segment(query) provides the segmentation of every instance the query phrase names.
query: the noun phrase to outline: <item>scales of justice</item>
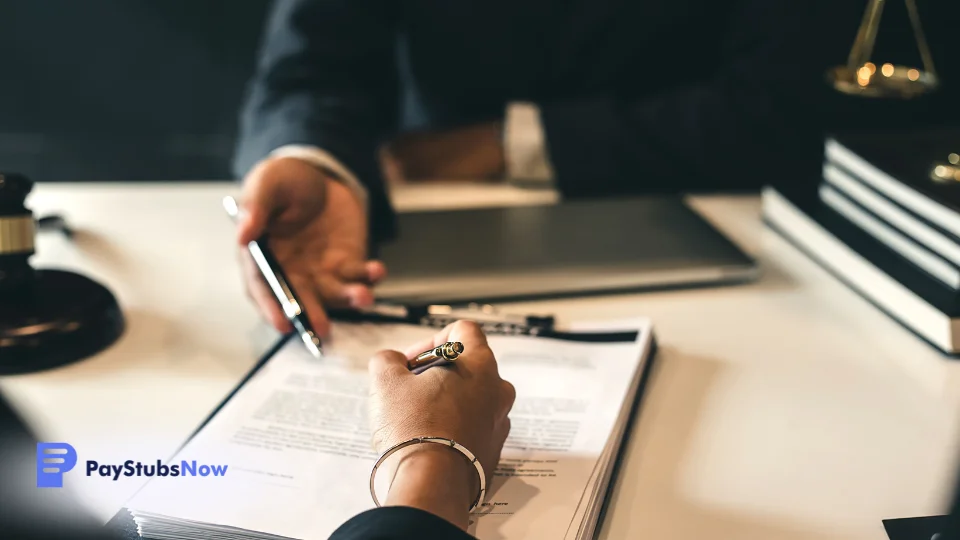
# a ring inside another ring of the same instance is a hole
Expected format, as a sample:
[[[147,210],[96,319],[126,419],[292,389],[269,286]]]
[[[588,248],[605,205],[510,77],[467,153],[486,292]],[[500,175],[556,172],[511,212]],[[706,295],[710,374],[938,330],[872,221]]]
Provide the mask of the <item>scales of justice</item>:
[[[939,86],[939,81],[922,27],[915,0],[904,0],[922,65],[919,67],[896,65],[887,62],[877,66],[872,60],[873,53],[886,0],[869,0],[863,19],[848,57],[847,65],[838,66],[829,71],[827,75],[834,88],[843,93],[857,96],[900,99],[909,99],[935,91]]]
[[[904,0],[920,59],[921,66],[907,66],[882,63],[878,66],[872,58],[886,0],[869,0],[860,26],[846,64],[831,69],[827,74],[828,79],[836,90],[845,94],[863,97],[907,100],[937,91],[940,84],[921,23],[915,0]],[[934,163],[930,166],[929,178],[938,183],[960,182],[960,148]]]

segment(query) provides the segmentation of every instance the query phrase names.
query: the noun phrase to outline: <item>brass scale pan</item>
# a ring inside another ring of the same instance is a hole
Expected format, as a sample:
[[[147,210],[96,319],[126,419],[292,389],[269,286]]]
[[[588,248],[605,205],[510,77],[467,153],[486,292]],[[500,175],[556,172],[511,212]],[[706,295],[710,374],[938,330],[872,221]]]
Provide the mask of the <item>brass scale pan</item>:
[[[874,47],[885,0],[870,0],[868,4],[860,27],[846,65],[835,67],[827,73],[828,79],[839,92],[866,97],[897,98],[912,98],[935,90],[939,84],[917,11],[915,0],[904,0],[923,64],[923,69],[888,64],[877,67],[870,60]]]

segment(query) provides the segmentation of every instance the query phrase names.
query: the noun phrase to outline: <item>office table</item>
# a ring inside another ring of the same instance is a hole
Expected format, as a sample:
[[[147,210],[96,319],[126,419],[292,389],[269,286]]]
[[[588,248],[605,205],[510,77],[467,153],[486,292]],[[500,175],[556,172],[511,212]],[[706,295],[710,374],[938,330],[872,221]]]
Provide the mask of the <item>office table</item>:
[[[943,510],[960,441],[960,361],[948,359],[882,314],[760,224],[757,197],[697,197],[689,202],[763,264],[763,278],[749,285],[533,302],[501,306],[506,310],[556,313],[561,323],[576,319],[617,319],[644,314],[653,318],[661,349],[627,450],[600,538],[846,539],[885,539],[881,518],[934,514]],[[76,447],[81,458],[116,463],[166,459],[279,336],[264,325],[244,294],[236,267],[233,230],[220,205],[221,196],[237,190],[232,183],[191,184],[53,184],[39,185],[27,203],[39,215],[61,211],[79,232],[73,242],[48,232],[40,236],[35,266],[77,268],[115,290],[127,315],[128,328],[116,346],[82,363],[43,373],[0,378],[0,387],[43,440],[67,441]],[[432,184],[397,188],[392,195],[398,209],[542,203],[556,201],[556,194],[502,186]],[[67,487],[105,522],[147,479],[132,477],[115,481],[85,477],[79,468],[66,476]]]

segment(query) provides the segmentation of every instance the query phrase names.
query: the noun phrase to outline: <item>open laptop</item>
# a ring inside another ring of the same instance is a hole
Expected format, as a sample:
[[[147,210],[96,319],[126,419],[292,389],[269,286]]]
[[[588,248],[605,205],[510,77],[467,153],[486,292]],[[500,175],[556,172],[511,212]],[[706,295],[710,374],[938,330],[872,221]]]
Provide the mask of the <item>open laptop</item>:
[[[584,200],[550,205],[400,213],[398,240],[382,246],[378,257],[386,262],[389,276],[376,290],[379,300],[407,303],[448,303],[628,291],[656,288],[741,282],[753,279],[758,274],[755,262],[677,197],[647,197],[610,200]]]

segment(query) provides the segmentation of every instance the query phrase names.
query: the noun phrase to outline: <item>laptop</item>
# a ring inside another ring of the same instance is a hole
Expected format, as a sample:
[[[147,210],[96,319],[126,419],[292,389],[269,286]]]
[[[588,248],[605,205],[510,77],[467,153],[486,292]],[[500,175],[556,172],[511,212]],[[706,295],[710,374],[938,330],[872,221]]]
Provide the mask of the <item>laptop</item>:
[[[401,213],[398,217],[399,233],[397,241],[380,246],[379,258],[387,264],[388,276],[376,290],[378,300],[408,304],[455,303],[633,291],[670,287],[715,285],[749,281],[759,274],[754,261],[677,197],[645,197],[608,200],[593,199],[534,206]]]

